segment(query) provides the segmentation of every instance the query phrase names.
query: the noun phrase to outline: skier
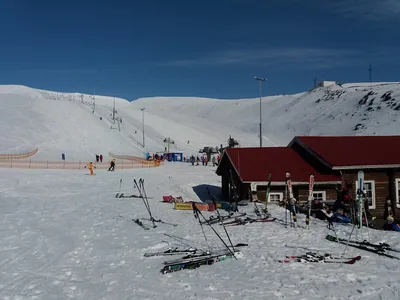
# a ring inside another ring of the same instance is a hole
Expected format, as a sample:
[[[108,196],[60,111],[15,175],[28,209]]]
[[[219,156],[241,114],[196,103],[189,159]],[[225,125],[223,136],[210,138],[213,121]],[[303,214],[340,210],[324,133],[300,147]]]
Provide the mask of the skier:
[[[400,231],[400,226],[398,224],[394,223],[394,218],[392,216],[388,216],[386,220],[386,222],[383,227],[383,230],[398,231]]]
[[[89,161],[91,162],[88,162],[87,166],[84,167],[87,168],[88,168],[90,172],[90,175],[95,175],[93,171],[94,170],[92,169],[97,167],[93,166],[93,161]]]
[[[102,164],[103,158],[102,153],[100,156],[100,161]]]
[[[216,159],[214,155],[212,158],[212,163],[214,168],[216,164]]]
[[[108,171],[114,171],[116,163],[115,165],[115,159],[112,159],[110,163],[110,167],[109,167]]]
[[[99,155],[97,154],[95,155],[96,159],[97,164],[99,161]]]

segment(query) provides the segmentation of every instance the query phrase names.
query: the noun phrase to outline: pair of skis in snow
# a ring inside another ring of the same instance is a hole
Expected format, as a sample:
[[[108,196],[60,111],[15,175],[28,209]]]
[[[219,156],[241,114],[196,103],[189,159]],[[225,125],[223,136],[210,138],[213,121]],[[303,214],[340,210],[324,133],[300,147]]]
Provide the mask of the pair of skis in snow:
[[[393,252],[400,253],[400,250],[392,247],[388,244],[384,243],[375,244],[367,241],[363,241],[347,240],[342,238],[338,238],[334,236],[330,235],[327,235],[326,238],[329,241],[343,243],[348,243],[347,245],[352,247],[374,253],[378,255],[400,260],[400,258],[396,256],[387,253],[387,251],[391,251]]]
[[[233,219],[235,219],[246,215],[246,213],[241,213],[237,215],[234,215],[232,212],[231,214],[224,216],[218,217],[220,216],[214,217],[212,216],[205,221],[201,221],[201,224],[214,224],[221,223],[221,219],[226,225],[226,221]]]
[[[170,273],[186,269],[195,269],[201,266],[206,265],[211,265],[217,262],[225,261],[233,258],[237,259],[235,255],[229,252],[222,254],[215,254],[205,255],[200,257],[183,259],[172,262],[164,262],[165,266],[162,268],[161,273],[164,274]]]
[[[140,200],[141,196],[132,194],[133,195],[126,195],[123,193],[117,193],[115,196],[115,198],[139,198]],[[152,199],[154,197],[148,197],[148,199]]]
[[[296,262],[307,263],[334,263],[349,264],[353,264],[357,262],[357,261],[361,259],[361,256],[357,256],[349,258],[333,257],[333,256],[329,254],[319,255],[316,253],[311,252],[307,252],[307,253],[303,255],[293,256],[288,256],[283,260],[279,260],[279,262],[284,263]]]
[[[223,223],[227,226],[234,226],[243,225],[260,222],[272,222],[276,220],[278,218],[271,218],[268,216],[264,217],[258,218],[252,218],[248,217],[244,218],[239,218],[229,222]]]
[[[222,252],[220,251],[226,252],[227,250],[226,249],[212,250],[207,250],[199,249],[195,247],[190,247],[182,249],[179,249],[179,247],[174,247],[176,248],[168,248],[168,249],[164,251],[154,252],[148,252],[144,253],[145,258],[146,257],[161,256],[172,256],[185,255],[182,259],[194,258],[202,256],[206,253],[210,254],[211,253]],[[233,246],[236,248],[243,247],[248,246],[248,244],[243,243],[239,243]]]

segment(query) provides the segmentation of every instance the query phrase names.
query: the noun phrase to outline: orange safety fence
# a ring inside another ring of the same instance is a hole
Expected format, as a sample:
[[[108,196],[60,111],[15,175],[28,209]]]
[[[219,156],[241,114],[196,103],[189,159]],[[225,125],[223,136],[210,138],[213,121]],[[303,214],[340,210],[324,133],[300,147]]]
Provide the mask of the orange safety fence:
[[[9,168],[32,169],[84,169],[87,165],[88,161],[80,161],[76,162],[68,161],[36,161],[31,159],[27,160],[15,160],[11,159],[7,161],[0,161],[0,168]],[[158,167],[163,163],[159,161],[144,161],[140,162],[136,161],[125,161],[121,160],[116,162],[116,169],[126,169],[145,168]],[[102,169],[107,169],[110,167],[109,163],[106,162],[102,163],[93,164],[97,170]]]
[[[26,158],[34,155],[38,152],[38,148],[37,148],[32,151],[25,153],[17,153],[19,154],[14,153],[4,154],[0,154],[0,161],[2,160],[6,160],[19,159]]]

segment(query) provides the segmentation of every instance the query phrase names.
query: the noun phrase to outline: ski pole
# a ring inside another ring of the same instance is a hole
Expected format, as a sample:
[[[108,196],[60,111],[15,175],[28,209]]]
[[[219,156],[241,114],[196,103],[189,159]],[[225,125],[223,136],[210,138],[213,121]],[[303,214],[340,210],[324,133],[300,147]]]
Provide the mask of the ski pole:
[[[231,245],[231,246],[235,252],[235,249],[228,233],[226,229],[225,225],[221,216],[217,208],[217,205],[215,200],[213,197],[213,202],[217,212],[219,219],[223,226],[224,230]]]

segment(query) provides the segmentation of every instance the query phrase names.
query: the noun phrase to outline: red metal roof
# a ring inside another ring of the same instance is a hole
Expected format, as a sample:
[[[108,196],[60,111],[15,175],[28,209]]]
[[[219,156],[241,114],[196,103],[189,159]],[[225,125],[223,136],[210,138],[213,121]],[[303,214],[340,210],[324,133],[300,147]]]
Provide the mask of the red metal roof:
[[[332,167],[357,166],[368,166],[391,165],[400,165],[400,157],[399,153],[400,145],[400,136],[301,136],[295,137],[294,141],[300,141],[300,145],[313,151],[324,160]]]
[[[268,173],[272,173],[272,182],[285,182],[285,172],[287,171],[291,173],[292,182],[308,182],[310,173],[315,175],[315,182],[340,182],[342,177],[330,174],[321,174],[311,166],[296,152],[292,148],[286,147],[266,147],[262,148],[227,148],[226,153],[234,166],[243,182],[267,182]]]

